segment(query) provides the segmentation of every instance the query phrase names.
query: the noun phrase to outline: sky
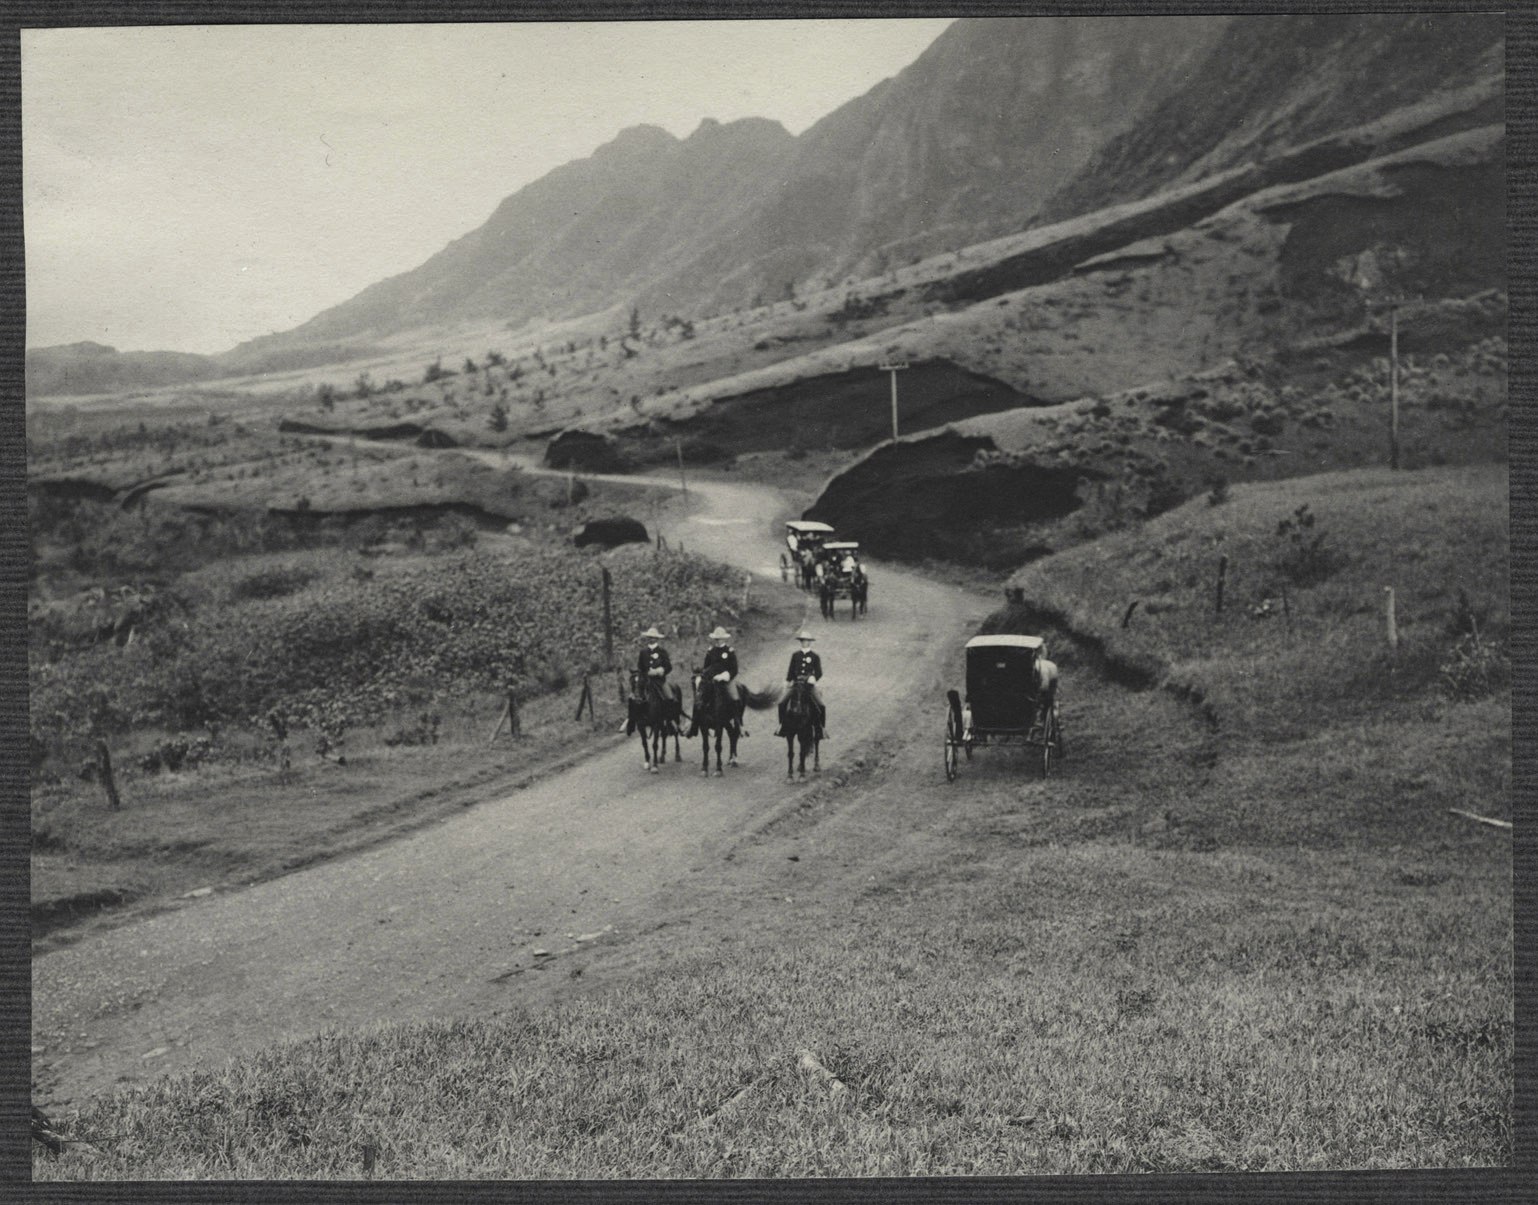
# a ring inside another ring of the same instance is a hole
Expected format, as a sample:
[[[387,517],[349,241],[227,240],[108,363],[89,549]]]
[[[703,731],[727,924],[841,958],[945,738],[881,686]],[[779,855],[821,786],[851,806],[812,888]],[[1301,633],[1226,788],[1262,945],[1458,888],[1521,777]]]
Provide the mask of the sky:
[[[685,138],[706,118],[772,117],[795,134],[911,63],[951,22],[947,19],[169,27],[22,30],[23,172],[28,347],[91,340],[125,350],[225,351],[254,336],[290,329],[378,280],[409,270],[486,220],[502,199],[564,163],[586,157],[626,127],[649,122]]]

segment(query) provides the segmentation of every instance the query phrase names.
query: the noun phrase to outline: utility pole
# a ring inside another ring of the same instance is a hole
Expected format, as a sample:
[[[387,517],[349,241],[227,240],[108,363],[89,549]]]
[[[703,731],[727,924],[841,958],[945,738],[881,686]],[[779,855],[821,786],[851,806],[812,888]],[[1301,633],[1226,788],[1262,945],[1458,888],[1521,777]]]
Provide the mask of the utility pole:
[[[899,431],[897,372],[909,368],[908,362],[888,362],[878,364],[878,370],[890,372],[891,376],[891,402],[892,438],[894,442],[898,439]]]

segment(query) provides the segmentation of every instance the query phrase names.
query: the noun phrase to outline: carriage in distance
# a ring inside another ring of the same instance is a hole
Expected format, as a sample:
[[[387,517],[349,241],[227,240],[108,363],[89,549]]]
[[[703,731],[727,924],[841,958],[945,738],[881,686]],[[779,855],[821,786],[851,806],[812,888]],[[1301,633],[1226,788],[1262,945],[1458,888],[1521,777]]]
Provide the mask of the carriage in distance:
[[[966,643],[966,696],[953,689],[947,692],[944,758],[946,779],[954,782],[962,755],[969,761],[975,748],[994,746],[1025,747],[1039,762],[1043,776],[1049,775],[1064,751],[1054,672],[1051,686],[1043,683],[1045,652],[1043,638],[1025,635],[998,634],[976,636]]]
[[[817,555],[816,579],[818,584],[822,613],[825,618],[833,618],[838,598],[851,600],[851,619],[867,613],[868,579],[863,567],[859,562],[859,542],[846,540],[824,540]]]
[[[823,522],[796,520],[785,523],[787,551],[780,553],[780,566],[782,581],[790,581],[794,577],[803,588],[810,588],[819,552],[823,544],[835,534],[833,527]]]

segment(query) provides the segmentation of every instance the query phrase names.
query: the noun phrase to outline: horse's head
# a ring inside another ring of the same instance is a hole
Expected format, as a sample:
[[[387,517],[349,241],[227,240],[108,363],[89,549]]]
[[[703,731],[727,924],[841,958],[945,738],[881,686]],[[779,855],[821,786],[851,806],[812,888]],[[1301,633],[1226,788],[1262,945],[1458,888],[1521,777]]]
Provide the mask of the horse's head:
[[[787,713],[793,715],[803,713],[810,705],[809,691],[809,683],[806,675],[798,675],[791,685],[786,702]]]

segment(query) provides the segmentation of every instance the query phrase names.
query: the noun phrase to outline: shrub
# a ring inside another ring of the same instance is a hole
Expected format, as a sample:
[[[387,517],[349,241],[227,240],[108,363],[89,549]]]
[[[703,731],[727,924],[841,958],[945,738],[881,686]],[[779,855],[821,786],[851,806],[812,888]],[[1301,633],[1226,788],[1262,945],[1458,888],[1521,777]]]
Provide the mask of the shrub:
[[[1510,683],[1510,664],[1508,652],[1499,641],[1485,640],[1474,630],[1455,644],[1440,667],[1440,677],[1445,691],[1450,698],[1461,701],[1472,701],[1484,698]]]
[[[1327,536],[1322,530],[1316,531],[1316,517],[1306,503],[1297,507],[1292,516],[1279,522],[1275,534],[1287,544],[1279,566],[1284,575],[1297,586],[1309,586],[1324,581],[1335,571],[1335,559],[1331,551],[1325,547]]]

